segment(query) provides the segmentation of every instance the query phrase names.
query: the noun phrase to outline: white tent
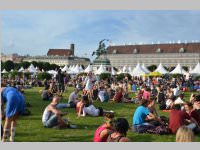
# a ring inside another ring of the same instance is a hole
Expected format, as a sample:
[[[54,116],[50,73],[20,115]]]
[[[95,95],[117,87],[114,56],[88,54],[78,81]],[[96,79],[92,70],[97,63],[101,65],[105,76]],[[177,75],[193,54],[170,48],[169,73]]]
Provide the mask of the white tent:
[[[10,72],[13,72],[14,70],[12,68]]]
[[[28,71],[32,73],[36,72],[36,70],[34,66],[32,65],[34,64],[31,64],[28,69]]]
[[[84,72],[84,68],[83,70],[82,65],[80,65],[79,68],[80,72]]]
[[[129,75],[132,71],[132,69],[129,65],[128,70]]]
[[[24,68],[22,67],[17,71],[20,72],[24,72]]]
[[[56,75],[57,73],[58,72],[54,70],[51,70],[47,71],[49,74],[51,74]]]
[[[91,67],[90,63],[84,71],[86,73],[92,72],[93,70],[92,65]]]
[[[0,73],[7,73],[7,72],[4,68],[3,71]]]
[[[140,76],[146,74],[146,73],[143,69],[139,63],[138,63],[136,67],[135,67],[131,73],[131,76]]]
[[[183,69],[179,63],[178,63],[176,67],[173,71],[169,72],[172,74],[186,74],[187,72]]]
[[[62,72],[64,72],[67,71],[65,72],[69,71],[69,67],[68,69],[67,65],[65,65],[64,68],[61,69]]]
[[[112,66],[111,71],[111,75],[116,75],[116,72]]]
[[[145,73],[149,74],[147,73],[151,73],[150,72],[146,66],[145,66],[143,62],[142,67],[142,68],[145,72]]]
[[[125,65],[122,69],[122,73],[128,73],[129,71]]]
[[[117,72],[117,74],[119,74],[123,73],[122,70],[122,68],[119,68]]]
[[[200,74],[200,63],[197,63],[197,64],[194,69],[189,72],[192,74]]]
[[[156,72],[158,72],[162,74],[166,74],[169,73],[163,66],[161,62],[155,71]]]
[[[71,74],[78,74],[82,72],[80,69],[78,64],[73,68],[75,69],[70,69],[72,70],[67,73]]]
[[[98,75],[104,73],[111,73],[109,72],[105,69],[106,68],[102,66],[104,65],[100,65],[100,66],[96,72],[94,73]]]

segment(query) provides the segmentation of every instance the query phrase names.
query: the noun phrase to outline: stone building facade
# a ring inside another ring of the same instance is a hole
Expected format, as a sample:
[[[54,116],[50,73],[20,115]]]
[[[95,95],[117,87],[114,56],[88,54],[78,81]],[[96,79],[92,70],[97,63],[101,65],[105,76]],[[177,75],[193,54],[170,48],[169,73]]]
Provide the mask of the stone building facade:
[[[133,67],[135,67],[137,63],[143,63],[147,66],[153,65],[157,65],[160,63],[167,67],[171,67],[176,66],[178,62],[179,63],[183,66],[188,66],[194,67],[199,61],[200,63],[200,43],[179,43],[175,44],[158,44],[138,45],[129,45],[113,46],[109,46],[107,49],[107,57],[110,61],[112,66],[117,67],[121,67],[125,65]]]

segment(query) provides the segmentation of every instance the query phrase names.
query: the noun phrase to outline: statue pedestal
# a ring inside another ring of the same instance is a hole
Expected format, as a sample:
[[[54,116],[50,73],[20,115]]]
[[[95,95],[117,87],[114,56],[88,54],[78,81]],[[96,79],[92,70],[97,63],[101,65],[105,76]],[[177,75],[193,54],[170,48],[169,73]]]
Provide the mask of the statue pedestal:
[[[92,66],[94,71],[96,71],[100,66],[101,65],[105,66],[107,69],[107,71],[111,71],[111,65],[110,60],[104,57],[100,57],[98,58],[97,58],[93,61]]]

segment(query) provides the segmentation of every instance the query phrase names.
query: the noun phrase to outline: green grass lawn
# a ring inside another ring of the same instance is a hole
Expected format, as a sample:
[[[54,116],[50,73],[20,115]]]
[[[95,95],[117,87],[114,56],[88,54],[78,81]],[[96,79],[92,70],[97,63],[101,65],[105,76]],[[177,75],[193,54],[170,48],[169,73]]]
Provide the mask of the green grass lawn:
[[[44,128],[41,121],[42,115],[44,108],[50,103],[42,100],[38,91],[42,88],[33,88],[31,89],[25,90],[25,96],[26,100],[33,106],[29,108],[31,111],[32,115],[28,116],[21,116],[18,121],[15,139],[16,142],[88,142],[92,141],[94,133],[97,127],[103,123],[103,117],[91,117],[77,118],[75,111],[75,109],[70,108],[61,110],[64,112],[68,112],[67,118],[79,127],[76,129],[65,129],[61,130],[57,129]],[[116,112],[116,117],[123,117],[128,120],[130,125],[132,124],[132,116],[134,111],[137,106],[136,104],[125,104],[105,103],[95,102],[95,106],[100,106],[108,110],[112,110]],[[129,130],[127,137],[131,139],[131,141],[136,142],[175,142],[175,135],[163,135],[141,134],[136,134]],[[65,94],[61,102],[66,102],[69,94],[73,89],[69,89]],[[159,111],[160,114],[168,116],[170,114]],[[196,141],[200,141],[200,135],[196,136]],[[186,96],[187,98],[191,95],[187,92]]]

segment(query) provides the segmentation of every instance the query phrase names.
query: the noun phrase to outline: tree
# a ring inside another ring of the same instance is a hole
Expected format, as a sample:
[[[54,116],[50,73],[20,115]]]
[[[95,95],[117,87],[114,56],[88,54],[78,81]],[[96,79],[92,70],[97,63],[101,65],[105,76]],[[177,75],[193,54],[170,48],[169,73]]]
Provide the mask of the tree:
[[[30,63],[34,65],[34,67],[38,67],[38,62],[34,61],[33,61]]]
[[[55,64],[50,64],[50,70],[55,70],[59,69],[59,66]]]
[[[4,69],[7,69],[5,70],[9,72],[11,69],[14,69],[14,65],[13,61],[8,60],[8,62],[7,60],[4,64]]]
[[[156,71],[157,66],[156,65],[152,65],[147,67],[152,73],[155,69]]]
[[[44,71],[46,71],[50,70],[50,64],[48,62],[44,62],[43,67]]]
[[[4,62],[1,61],[1,72],[4,68]]]
[[[186,71],[189,71],[189,68],[186,66],[181,67]]]
[[[44,69],[44,65],[43,67],[44,63],[45,62],[38,62],[38,64],[37,65],[40,70]]]
[[[20,64],[18,63],[14,63],[14,70],[19,70],[20,68]]]
[[[25,62],[21,62],[20,65],[22,67],[25,69],[26,69],[30,66],[30,62],[24,61]]]

